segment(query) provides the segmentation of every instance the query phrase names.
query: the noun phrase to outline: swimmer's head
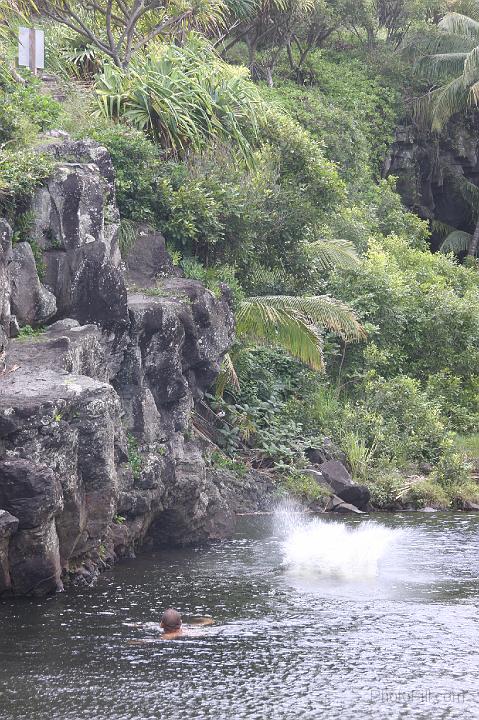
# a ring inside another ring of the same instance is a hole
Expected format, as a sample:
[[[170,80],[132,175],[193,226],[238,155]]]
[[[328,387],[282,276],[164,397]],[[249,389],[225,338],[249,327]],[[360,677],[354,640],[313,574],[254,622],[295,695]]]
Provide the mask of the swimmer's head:
[[[182,621],[179,612],[172,608],[168,608],[163,614],[161,620],[161,626],[165,631],[169,632],[177,630],[181,627]]]

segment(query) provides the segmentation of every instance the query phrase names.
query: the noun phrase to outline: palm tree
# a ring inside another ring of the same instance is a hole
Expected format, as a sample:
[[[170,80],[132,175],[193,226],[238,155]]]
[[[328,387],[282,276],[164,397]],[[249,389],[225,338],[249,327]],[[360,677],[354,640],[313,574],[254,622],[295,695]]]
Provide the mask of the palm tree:
[[[349,306],[327,295],[308,296],[270,295],[248,297],[240,302],[236,314],[236,331],[243,348],[239,348],[226,356],[217,385],[217,394],[222,395],[227,383],[239,388],[238,378],[235,369],[235,359],[241,350],[259,344],[264,344],[281,347],[292,356],[316,370],[324,370],[323,345],[323,330],[335,331],[345,342],[364,340],[367,335],[355,314]],[[312,260],[317,262],[319,268],[341,267],[346,268],[357,266],[359,261],[352,244],[344,240],[326,240],[322,239],[309,244],[309,250]]]
[[[428,126],[433,131],[440,132],[452,116],[477,106],[479,102],[479,19],[453,12],[446,14],[439,24],[440,33],[435,42],[435,53],[423,57],[419,64],[419,68],[429,80],[439,85],[418,100],[415,105],[415,115],[420,124]],[[468,256],[476,257],[479,245],[479,213],[473,234],[456,231],[446,239],[442,249],[449,250],[467,249]],[[471,187],[465,188],[471,195],[471,206],[477,213],[479,191],[470,183],[465,183]],[[467,236],[467,248],[463,247]]]
[[[468,108],[477,106],[479,99],[479,20],[457,13],[447,13],[438,25],[440,32],[434,43],[434,48],[437,52],[427,55],[420,60],[418,68],[429,80],[438,85],[426,95],[418,100],[415,106],[415,114],[420,123],[427,125],[434,131],[440,132],[452,116],[460,112],[465,112]]]

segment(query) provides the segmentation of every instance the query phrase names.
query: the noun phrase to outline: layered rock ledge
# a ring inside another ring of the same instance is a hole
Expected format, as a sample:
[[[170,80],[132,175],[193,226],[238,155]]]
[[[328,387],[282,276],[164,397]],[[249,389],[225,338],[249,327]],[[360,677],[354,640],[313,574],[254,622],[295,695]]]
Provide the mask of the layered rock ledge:
[[[218,298],[198,282],[179,277],[167,254],[162,236],[149,229],[141,229],[125,266],[118,251],[118,222],[113,173],[107,151],[94,143],[63,141],[47,146],[59,163],[51,179],[38,191],[31,206],[36,216],[32,240],[42,251],[44,273],[39,277],[28,242],[13,247],[10,225],[0,220],[0,343],[5,354],[0,376],[0,593],[41,596],[62,588],[65,582],[89,582],[119,556],[132,554],[143,542],[198,543],[227,536],[233,529],[234,511],[249,489],[257,501],[262,483],[246,479],[241,490],[207,466],[203,444],[191,426],[194,404],[214,381],[233,338],[233,318],[227,290]],[[18,329],[27,324],[35,328],[49,322],[49,326],[25,335]]]

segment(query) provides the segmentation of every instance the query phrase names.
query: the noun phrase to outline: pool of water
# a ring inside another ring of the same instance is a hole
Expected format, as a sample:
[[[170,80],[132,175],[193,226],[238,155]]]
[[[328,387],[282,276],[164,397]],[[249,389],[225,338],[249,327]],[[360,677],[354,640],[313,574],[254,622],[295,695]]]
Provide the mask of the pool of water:
[[[408,514],[327,520],[269,516],[241,518],[234,539],[208,548],[157,551],[123,563],[102,576],[96,587],[39,600],[0,604],[0,720],[51,720],[256,719],[337,718],[342,720],[372,718],[479,718],[479,516],[472,514]],[[217,624],[204,629],[203,634],[168,642],[159,640],[156,625],[163,609],[171,605],[187,615],[213,615]]]

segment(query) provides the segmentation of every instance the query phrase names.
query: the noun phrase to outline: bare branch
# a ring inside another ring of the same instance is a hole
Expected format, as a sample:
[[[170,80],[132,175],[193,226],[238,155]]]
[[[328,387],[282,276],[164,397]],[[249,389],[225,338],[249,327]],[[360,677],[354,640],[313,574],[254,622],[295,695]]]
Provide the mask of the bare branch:
[[[152,30],[141,38],[136,44],[132,46],[128,57],[124,57],[128,63],[132,54],[148,43],[167,29],[176,25],[178,25],[193,14],[193,11],[189,10],[174,18],[171,18]]]

